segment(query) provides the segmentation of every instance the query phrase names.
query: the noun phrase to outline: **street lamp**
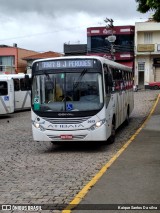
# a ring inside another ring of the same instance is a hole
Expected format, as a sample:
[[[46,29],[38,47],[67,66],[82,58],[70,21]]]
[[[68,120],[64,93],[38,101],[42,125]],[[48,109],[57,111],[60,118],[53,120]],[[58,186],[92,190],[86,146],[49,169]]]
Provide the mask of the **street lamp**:
[[[116,36],[114,35],[112,35],[105,38],[105,39],[109,41],[111,45],[111,59],[114,60],[114,54],[115,50],[114,47],[114,43],[116,39]]]
[[[105,38],[105,39],[109,41],[111,45],[111,59],[114,60],[114,51],[115,53],[114,47],[114,43],[116,39],[116,37],[117,36],[113,35],[113,28],[114,28],[113,21],[114,23],[113,19],[109,19],[107,17],[104,21],[109,24],[105,27],[107,28],[111,28],[111,32],[112,34],[109,36]]]

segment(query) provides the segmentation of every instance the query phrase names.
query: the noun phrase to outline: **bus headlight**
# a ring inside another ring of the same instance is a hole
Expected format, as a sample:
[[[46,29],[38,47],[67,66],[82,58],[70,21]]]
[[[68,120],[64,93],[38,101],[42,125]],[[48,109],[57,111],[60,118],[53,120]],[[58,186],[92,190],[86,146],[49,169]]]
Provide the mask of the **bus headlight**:
[[[33,124],[36,128],[42,131],[43,131],[47,130],[40,124],[34,121]]]
[[[106,121],[106,119],[103,119],[97,122],[92,126],[88,129],[91,130],[92,130],[92,131],[102,126]]]
[[[40,124],[35,122],[34,121],[34,126],[37,128],[39,128]]]

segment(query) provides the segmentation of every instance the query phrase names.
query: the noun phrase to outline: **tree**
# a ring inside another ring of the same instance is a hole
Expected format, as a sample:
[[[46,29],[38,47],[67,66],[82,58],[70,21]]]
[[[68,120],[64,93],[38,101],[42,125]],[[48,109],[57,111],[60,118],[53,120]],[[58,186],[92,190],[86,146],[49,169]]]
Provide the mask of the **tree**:
[[[160,22],[160,0],[136,0],[137,4],[138,2],[138,6],[137,10],[142,13],[145,13],[151,10],[154,12],[153,19],[158,22]]]

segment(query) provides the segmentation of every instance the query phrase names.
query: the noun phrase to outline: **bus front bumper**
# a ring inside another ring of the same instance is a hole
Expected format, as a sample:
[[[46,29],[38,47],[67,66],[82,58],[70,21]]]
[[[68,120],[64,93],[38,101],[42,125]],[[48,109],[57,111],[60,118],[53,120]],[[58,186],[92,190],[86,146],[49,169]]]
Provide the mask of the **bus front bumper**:
[[[33,139],[36,141],[105,141],[110,135],[110,133],[107,129],[105,124],[100,127],[92,131],[93,130],[87,130],[89,129],[84,130],[62,131],[47,130],[43,131],[42,131],[34,126],[35,125],[32,125]]]

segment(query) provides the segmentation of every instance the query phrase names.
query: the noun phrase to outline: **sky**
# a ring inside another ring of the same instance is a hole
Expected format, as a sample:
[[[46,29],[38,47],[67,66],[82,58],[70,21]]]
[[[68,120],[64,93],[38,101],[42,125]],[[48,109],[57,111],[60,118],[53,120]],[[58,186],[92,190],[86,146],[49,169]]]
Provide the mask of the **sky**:
[[[63,53],[64,43],[71,44],[87,44],[87,27],[93,27],[104,26],[107,24],[103,21],[107,18],[105,17],[114,19],[114,26],[123,25],[135,25],[135,22],[144,22],[149,18],[151,14],[142,14],[137,11],[137,4],[135,0],[64,0],[0,0],[0,44],[10,45],[11,46],[15,43],[21,48],[42,52],[52,51],[56,52]]]

